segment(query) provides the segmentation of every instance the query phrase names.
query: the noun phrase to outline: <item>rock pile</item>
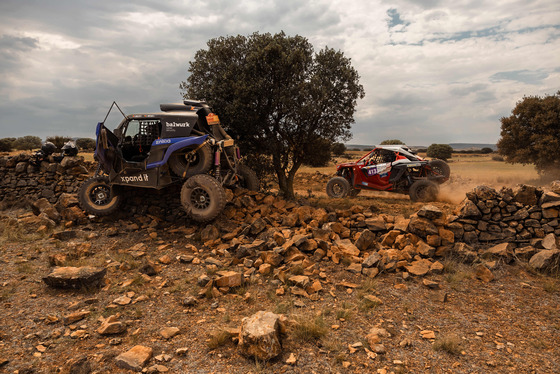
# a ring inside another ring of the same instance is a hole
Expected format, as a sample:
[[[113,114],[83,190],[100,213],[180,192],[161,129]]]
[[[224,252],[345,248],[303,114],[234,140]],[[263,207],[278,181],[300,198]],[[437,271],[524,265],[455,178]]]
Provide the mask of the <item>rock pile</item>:
[[[560,208],[560,182],[556,182],[549,190],[523,185],[513,190],[505,187],[499,192],[489,187],[480,186],[471,191],[454,215],[448,216],[434,206],[425,206],[410,218],[377,213],[358,204],[346,210],[328,210],[298,204],[272,195],[239,190],[227,192],[229,202],[219,220],[200,229],[200,240],[215,253],[207,265],[219,267],[224,262],[243,265],[245,278],[255,272],[265,275],[271,274],[284,283],[290,284],[292,293],[310,297],[320,288],[315,279],[302,280],[286,279],[285,274],[299,266],[304,276],[309,276],[314,264],[325,258],[344,265],[347,271],[373,277],[381,271],[401,271],[418,276],[441,272],[444,266],[437,259],[448,254],[456,254],[468,262],[480,261],[482,255],[489,257],[488,248],[495,244],[508,242],[507,249],[494,249],[494,257],[507,252],[502,258],[509,261],[515,256],[530,259],[543,249],[555,251],[557,246],[543,245],[545,238],[556,243],[556,237],[560,236],[559,216]],[[31,200],[34,214],[20,218],[20,222],[46,232],[60,222],[79,224],[89,220],[77,205],[76,193],[82,181],[88,177],[88,165],[79,157],[65,157],[60,164],[44,162],[39,166],[33,166],[28,155],[0,158],[0,176],[4,176],[0,188],[6,199]],[[138,216],[153,216],[182,224],[186,218],[180,206],[178,188],[172,187],[161,192],[138,189],[126,190],[123,213]],[[226,278],[219,278],[201,285],[206,292],[218,292],[237,287],[227,283],[240,278]],[[548,268],[557,260],[556,252],[550,252],[548,257],[541,253],[531,264],[540,269]],[[323,178],[324,174],[316,174],[311,178]]]
[[[559,201],[554,200],[556,192],[535,193],[535,201],[540,204],[529,207],[521,202],[521,192],[502,195],[487,187],[477,187],[461,207],[458,215],[448,216],[435,206],[426,205],[410,218],[383,214],[377,215],[365,208],[357,205],[348,210],[338,210],[329,212],[324,209],[298,205],[270,195],[238,191],[232,196],[222,218],[201,231],[200,238],[204,245],[233,265],[239,264],[245,266],[244,277],[256,272],[265,275],[271,274],[289,287],[293,294],[310,297],[320,289],[320,284],[308,277],[318,278],[313,264],[325,258],[344,266],[347,271],[374,277],[381,271],[401,271],[416,276],[442,272],[444,267],[438,259],[449,254],[454,255],[469,263],[485,262],[489,257],[509,262],[515,257],[529,259],[543,250],[556,250],[557,241],[556,237],[557,217]],[[501,213],[483,213],[480,208],[496,204]],[[284,275],[293,271],[294,267],[301,267],[303,275],[289,278]],[[554,251],[549,257],[539,269],[544,270],[557,258]],[[506,221],[496,221],[496,214],[503,214]],[[511,204],[503,205],[500,201],[508,200],[512,196]],[[521,187],[518,191],[526,191],[528,187]]]

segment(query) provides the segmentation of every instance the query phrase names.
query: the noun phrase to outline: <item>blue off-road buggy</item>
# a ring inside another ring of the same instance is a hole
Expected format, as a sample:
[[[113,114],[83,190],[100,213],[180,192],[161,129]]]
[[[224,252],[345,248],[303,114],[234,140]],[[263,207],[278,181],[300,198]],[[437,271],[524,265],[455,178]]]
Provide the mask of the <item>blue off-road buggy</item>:
[[[181,203],[189,216],[194,220],[200,222],[211,221],[219,215],[226,203],[226,195],[223,187],[241,187],[256,191],[259,185],[256,175],[250,168],[240,163],[240,153],[233,140],[221,127],[218,117],[204,101],[186,100],[182,103],[160,105],[161,112],[156,113],[125,115],[114,102],[103,122],[98,123],[96,131],[96,147],[94,155],[99,164],[98,170],[93,177],[85,181],[79,191],[80,206],[88,213],[100,216],[111,214],[117,210],[122,199],[120,186],[160,189],[175,183],[182,183],[181,196]],[[115,105],[125,118],[112,133],[104,124],[110,112]]]

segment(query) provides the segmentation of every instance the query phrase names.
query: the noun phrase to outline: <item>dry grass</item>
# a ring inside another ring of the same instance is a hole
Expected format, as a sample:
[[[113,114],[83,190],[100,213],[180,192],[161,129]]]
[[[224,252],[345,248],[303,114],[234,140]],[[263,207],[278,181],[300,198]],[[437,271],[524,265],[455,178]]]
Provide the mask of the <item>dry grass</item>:
[[[317,316],[315,315],[300,315],[295,318],[295,323],[293,329],[294,336],[297,340],[304,341],[310,341],[322,338],[327,334],[328,330],[322,315]]]
[[[217,330],[210,334],[211,335],[209,340],[207,341],[207,345],[210,350],[213,350],[226,344],[230,341],[231,341],[231,335],[228,331],[224,330]]]
[[[432,346],[435,351],[441,351],[446,352],[453,355],[458,355],[461,351],[461,341],[459,337],[453,334],[444,335],[436,339]]]

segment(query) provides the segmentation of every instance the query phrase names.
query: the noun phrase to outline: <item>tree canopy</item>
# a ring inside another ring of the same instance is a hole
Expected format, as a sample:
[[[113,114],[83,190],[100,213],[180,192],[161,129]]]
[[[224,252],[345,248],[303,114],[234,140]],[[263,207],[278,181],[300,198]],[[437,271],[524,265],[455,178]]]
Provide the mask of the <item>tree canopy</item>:
[[[398,139],[387,139],[389,140],[384,140],[379,144],[382,145],[404,145],[405,143]]]
[[[363,87],[359,83],[359,75],[342,52],[326,47],[316,53],[307,39],[301,36],[287,36],[282,32],[274,35],[255,33],[249,36],[233,36],[213,38],[207,42],[208,49],[198,50],[188,69],[190,76],[180,85],[185,98],[204,98],[219,116],[226,130],[239,141],[245,152],[259,156],[268,155],[269,166],[276,173],[281,191],[289,197],[293,196],[293,181],[298,168],[304,163],[316,163],[320,148],[339,140],[350,139],[350,130],[357,100],[364,97]]]
[[[427,149],[427,156],[429,157],[436,158],[444,160],[451,158],[453,150],[453,149],[450,145],[446,144],[431,144]]]
[[[497,144],[499,153],[504,156],[506,161],[511,163],[534,164],[539,172],[551,169],[559,170],[560,164],[558,157],[560,153],[560,90],[554,95],[548,95],[544,97],[532,96],[525,97],[517,103],[510,117],[501,117],[501,137]]]

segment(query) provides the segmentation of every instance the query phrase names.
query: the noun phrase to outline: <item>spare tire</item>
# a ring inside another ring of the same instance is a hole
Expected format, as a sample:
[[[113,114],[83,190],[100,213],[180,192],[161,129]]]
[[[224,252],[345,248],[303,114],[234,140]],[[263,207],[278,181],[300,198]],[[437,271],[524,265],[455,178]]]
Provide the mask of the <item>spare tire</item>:
[[[415,202],[421,201],[422,202],[428,202],[435,201],[439,192],[439,188],[437,184],[431,181],[425,179],[414,181],[409,190],[409,195],[411,200]]]
[[[201,223],[209,222],[217,217],[221,213],[225,206],[226,202],[226,194],[224,189],[216,179],[207,174],[198,174],[187,179],[184,183],[181,190],[181,203],[188,215],[195,221]]]
[[[212,167],[213,159],[212,150],[208,144],[205,144],[199,148],[193,154],[193,150],[199,146],[184,148],[173,153],[168,160],[168,164],[173,173],[180,177],[188,178],[195,175],[207,173]]]

